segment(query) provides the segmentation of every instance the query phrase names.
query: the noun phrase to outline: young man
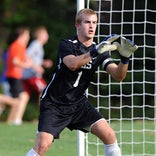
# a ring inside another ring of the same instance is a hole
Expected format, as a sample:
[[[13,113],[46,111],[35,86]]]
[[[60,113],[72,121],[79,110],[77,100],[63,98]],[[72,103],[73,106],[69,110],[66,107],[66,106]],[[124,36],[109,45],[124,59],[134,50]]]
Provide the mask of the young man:
[[[37,138],[35,146],[25,156],[44,156],[55,139],[59,138],[59,135],[66,126],[71,130],[81,130],[85,132],[91,132],[104,142],[105,156],[121,156],[120,149],[117,144],[117,140],[114,132],[107,122],[99,112],[94,108],[85,95],[85,90],[87,89],[92,77],[100,64],[116,81],[121,81],[125,78],[128,66],[129,56],[138,48],[130,42],[124,38],[122,38],[122,44],[117,43],[117,42],[111,45],[111,43],[119,37],[118,35],[112,35],[105,39],[107,40],[102,42],[98,45],[96,47],[93,38],[96,30],[97,22],[97,14],[93,10],[89,9],[82,9],[77,13],[75,26],[77,30],[78,34],[77,36],[62,40],[59,45],[58,54],[58,65],[56,70],[53,76],[51,81],[45,89],[41,98],[40,108],[40,112]],[[121,62],[117,65],[114,63],[109,55],[108,50],[114,50],[117,48],[121,57]]]
[[[15,30],[15,38],[16,38],[13,43],[9,46],[8,53],[7,61],[6,62],[6,77],[9,83],[10,87],[10,91],[12,95],[12,97],[16,99],[17,101],[16,107],[11,107],[11,110],[7,120],[7,122],[12,124],[19,125],[22,123],[22,119],[25,109],[26,106],[29,99],[29,95],[25,92],[22,83],[22,72],[23,68],[28,68],[34,66],[30,58],[25,55],[27,45],[30,38],[30,33],[29,28],[25,27],[20,27]]]
[[[42,26],[38,26],[34,31],[34,39],[30,44],[27,49],[27,54],[32,60],[34,64],[34,68],[25,68],[23,71],[23,82],[25,90],[30,94],[34,91],[38,93],[40,96],[40,94],[46,86],[46,83],[42,76],[44,72],[44,68],[48,68],[52,67],[53,61],[49,59],[44,59],[44,49],[43,47],[47,42],[49,38],[49,35],[47,30],[46,27]]]

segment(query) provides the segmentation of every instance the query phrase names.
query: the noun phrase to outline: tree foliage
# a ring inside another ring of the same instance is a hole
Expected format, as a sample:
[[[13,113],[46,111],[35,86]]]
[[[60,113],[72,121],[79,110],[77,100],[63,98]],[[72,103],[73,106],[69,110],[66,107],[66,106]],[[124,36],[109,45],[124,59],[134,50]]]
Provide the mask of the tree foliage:
[[[8,46],[7,43],[7,39],[10,32],[14,29],[19,26],[29,26],[33,31],[33,28],[39,25],[45,25],[49,31],[50,37],[48,44],[45,46],[46,56],[55,59],[56,57],[56,53],[58,41],[62,38],[66,36],[68,36],[74,33],[75,32],[74,23],[74,18],[76,11],[76,2],[69,0],[34,0],[30,1],[26,0],[19,1],[21,0],[2,0],[1,2],[0,9],[1,13],[0,24],[1,27],[0,32],[1,36],[0,43],[0,53],[2,53],[4,49]]]

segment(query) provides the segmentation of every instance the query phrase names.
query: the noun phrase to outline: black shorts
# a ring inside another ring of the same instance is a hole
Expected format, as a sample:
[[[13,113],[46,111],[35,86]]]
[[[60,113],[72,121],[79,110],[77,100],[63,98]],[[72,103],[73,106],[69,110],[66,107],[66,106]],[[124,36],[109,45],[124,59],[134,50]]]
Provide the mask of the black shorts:
[[[69,128],[71,130],[75,129],[76,130],[80,130],[84,132],[88,132],[89,131],[85,129],[91,126],[91,125],[103,117],[92,105],[88,100],[89,99],[85,98],[79,103],[75,105],[70,106],[61,106],[58,104],[53,103],[44,99],[41,100],[40,107],[40,114],[39,118],[38,131],[41,132],[47,132],[53,135],[55,139],[56,138],[59,138],[59,135],[65,127]]]
[[[24,91],[23,84],[22,85],[22,80],[20,79],[11,78],[7,78],[8,82],[9,82],[11,95],[14,97],[18,97],[20,93]]]

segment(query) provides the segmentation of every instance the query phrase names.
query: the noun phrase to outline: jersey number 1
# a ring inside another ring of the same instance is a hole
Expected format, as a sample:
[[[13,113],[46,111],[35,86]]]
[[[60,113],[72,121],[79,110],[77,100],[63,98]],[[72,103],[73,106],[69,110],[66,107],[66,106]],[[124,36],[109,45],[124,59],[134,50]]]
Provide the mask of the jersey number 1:
[[[82,75],[82,71],[78,73],[78,76],[74,84],[73,83],[73,87],[77,87],[79,83],[79,81]]]

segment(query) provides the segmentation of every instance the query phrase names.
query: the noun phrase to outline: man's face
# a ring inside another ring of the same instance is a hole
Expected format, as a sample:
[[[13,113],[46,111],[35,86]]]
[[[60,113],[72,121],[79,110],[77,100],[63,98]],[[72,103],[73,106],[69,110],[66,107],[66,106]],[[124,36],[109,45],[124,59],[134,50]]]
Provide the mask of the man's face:
[[[40,41],[41,39],[43,44],[47,43],[47,42],[49,38],[48,32],[45,30],[41,30],[39,34],[38,35],[39,39],[40,37]]]
[[[76,27],[78,31],[78,35],[79,35],[84,38],[87,39],[92,39],[94,37],[96,29],[97,23],[97,16],[95,15],[83,15],[82,18],[82,22],[80,24],[76,24]]]
[[[29,41],[30,37],[30,33],[27,29],[22,35],[22,39],[25,43],[25,45],[27,45]]]

